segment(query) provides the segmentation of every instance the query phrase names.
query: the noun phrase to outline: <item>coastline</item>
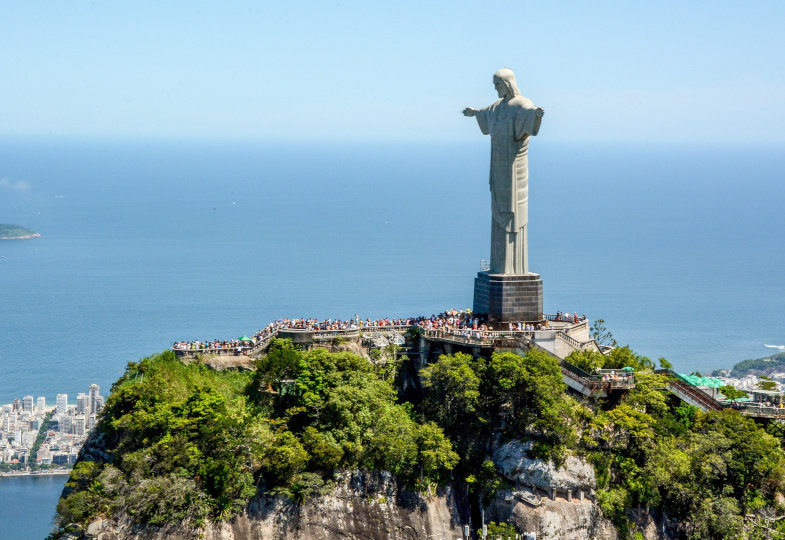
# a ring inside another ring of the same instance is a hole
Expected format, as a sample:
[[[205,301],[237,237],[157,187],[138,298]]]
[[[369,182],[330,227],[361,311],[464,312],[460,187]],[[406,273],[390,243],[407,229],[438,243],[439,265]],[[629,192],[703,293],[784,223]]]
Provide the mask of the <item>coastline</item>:
[[[0,237],[0,240],[21,240],[30,239],[38,237],[41,237],[41,234],[37,233],[34,233],[26,235],[13,237]]]
[[[9,477],[17,477],[30,476],[34,477],[43,476],[57,476],[70,475],[73,469],[54,469],[56,470],[40,471],[14,471],[4,472],[0,473],[0,478]]]

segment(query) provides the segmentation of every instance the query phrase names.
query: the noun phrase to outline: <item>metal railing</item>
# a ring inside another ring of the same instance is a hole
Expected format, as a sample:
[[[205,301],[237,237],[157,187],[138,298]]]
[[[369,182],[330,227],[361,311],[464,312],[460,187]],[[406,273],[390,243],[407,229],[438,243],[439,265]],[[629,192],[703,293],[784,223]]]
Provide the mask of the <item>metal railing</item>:
[[[729,407],[740,412],[742,414],[748,416],[771,418],[785,418],[785,408],[770,406],[743,404],[736,404]]]
[[[325,330],[313,331],[313,337],[314,341],[324,341],[337,338],[346,338],[346,339],[358,337],[360,336],[360,329],[335,330]]]
[[[622,374],[613,378],[605,378],[606,373],[601,372],[595,373],[590,373],[565,360],[559,362],[563,374],[574,380],[579,382],[592,390],[629,389],[634,388],[636,383],[634,375],[630,374]]]
[[[668,387],[670,391],[677,394],[682,393],[694,401],[707,410],[719,410],[724,407],[716,400],[690,383],[683,377],[671,369],[661,369],[654,372],[668,376]]]
[[[254,348],[251,346],[239,346],[235,347],[212,347],[190,348],[183,349],[181,348],[172,348],[174,353],[179,356],[186,356],[209,353],[209,354],[223,356],[231,356],[229,355],[238,356],[249,352]]]
[[[477,331],[468,331],[468,335],[457,331],[436,329],[431,330],[423,329],[423,335],[428,338],[435,339],[462,344],[475,345],[493,345],[493,337],[485,335],[485,332]]]
[[[555,334],[555,337],[564,341],[575,349],[577,350],[581,350],[582,346],[581,342],[562,331],[560,331]]]
[[[315,341],[322,341],[338,337],[354,338],[365,332],[405,332],[413,328],[421,328],[427,337],[435,337],[439,339],[448,339],[467,344],[490,344],[490,340],[504,338],[521,338],[534,339],[534,332],[551,332],[575,348],[579,349],[583,346],[579,341],[566,334],[562,329],[547,328],[533,331],[529,330],[475,330],[451,328],[447,329],[426,329],[419,324],[403,325],[379,325],[373,324],[344,329],[316,329],[302,328],[302,330],[312,330]],[[279,330],[296,330],[301,328],[294,327],[276,329],[269,335],[254,344],[229,347],[171,348],[178,355],[212,354],[217,355],[244,354],[254,354],[262,350],[268,345],[271,338],[277,336]],[[546,314],[545,318],[556,322],[556,315]],[[566,318],[560,322],[571,323]],[[581,321],[577,324],[587,323],[587,321]]]
[[[523,340],[529,343],[534,336],[535,331],[494,331],[480,330],[458,329],[423,329],[423,335],[428,338],[454,342],[463,344],[476,345],[491,345],[500,340],[508,339]]]
[[[559,318],[557,318],[557,314],[543,314],[543,318],[548,321],[555,322],[567,322],[574,323],[574,316],[568,315],[567,314],[563,315]],[[588,319],[578,318],[578,323],[584,322],[588,323]]]

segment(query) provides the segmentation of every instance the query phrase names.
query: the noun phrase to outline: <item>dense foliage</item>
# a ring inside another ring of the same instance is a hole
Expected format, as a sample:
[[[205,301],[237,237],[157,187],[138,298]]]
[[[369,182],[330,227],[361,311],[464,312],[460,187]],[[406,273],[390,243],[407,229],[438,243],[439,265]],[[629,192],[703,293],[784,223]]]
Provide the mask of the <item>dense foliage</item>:
[[[200,364],[185,365],[168,352],[132,364],[114,387],[99,425],[110,460],[78,463],[67,485],[69,491],[58,506],[60,524],[85,524],[97,515],[126,512],[138,522],[156,524],[179,522],[198,526],[207,519],[226,519],[244,506],[259,490],[287,495],[295,505],[329,489],[333,471],[346,468],[387,469],[412,488],[423,491],[448,480],[466,484],[474,505],[489,501],[497,490],[507,486],[490,457],[499,444],[511,439],[532,440],[534,455],[560,463],[568,453],[583,455],[594,464],[598,483],[597,497],[604,514],[615,522],[623,534],[635,532],[634,508],[655,508],[680,524],[686,538],[774,538],[785,525],[783,501],[785,459],[780,442],[785,431],[770,425],[769,434],[752,420],[732,411],[706,413],[679,401],[666,390],[666,378],[653,372],[654,362],[622,346],[607,354],[577,353],[569,360],[585,369],[634,367],[637,387],[607,402],[578,402],[567,394],[557,359],[536,349],[523,356],[501,351],[486,359],[463,354],[445,355],[419,372],[420,392],[400,394],[399,362],[371,362],[348,352],[300,351],[287,340],[275,340],[254,373],[216,372]],[[508,524],[492,524],[500,534],[513,533]]]
[[[574,352],[567,357],[567,361],[590,373],[599,369],[604,369],[619,370],[626,367],[632,368],[636,371],[649,370],[653,370],[655,366],[654,362],[647,357],[636,354],[629,346],[615,347],[607,354],[589,350]],[[664,359],[659,360],[662,363]]]
[[[575,433],[569,421],[572,402],[565,393],[565,388],[557,360],[545,352],[532,350],[524,357],[508,352],[495,353],[487,360],[460,353],[442,356],[439,361],[421,369],[420,380],[425,391],[421,407],[424,417],[437,423],[456,445],[463,459],[462,465],[468,474],[477,471],[489,454],[498,433],[507,439],[526,437],[535,439],[538,443],[535,447],[541,457],[559,460],[575,438]]]
[[[307,353],[296,349],[288,340],[276,340],[255,373],[218,372],[199,364],[184,365],[169,351],[130,365],[122,378],[114,385],[99,425],[110,462],[81,461],[75,468],[58,507],[60,524],[85,523],[93,516],[124,511],[141,523],[159,524],[181,522],[199,527],[206,519],[226,519],[241,509],[260,487],[290,496],[296,503],[323,489],[335,468],[389,469],[414,487],[424,488],[439,481],[459,459],[441,428],[431,422],[416,422],[412,408],[398,403],[394,386],[383,378],[371,362],[350,353],[329,353],[321,348]]]
[[[666,381],[660,374],[637,374],[637,385],[615,406],[590,415],[582,433],[581,448],[595,464],[598,482],[598,498],[603,511],[624,531],[630,527],[630,509],[641,506],[658,508],[681,523],[686,537],[699,539],[775,537],[785,532],[766,532],[763,523],[765,515],[785,512],[780,503],[783,489],[785,459],[778,440],[768,434],[752,420],[732,410],[705,413],[694,407],[680,402],[665,391]]]

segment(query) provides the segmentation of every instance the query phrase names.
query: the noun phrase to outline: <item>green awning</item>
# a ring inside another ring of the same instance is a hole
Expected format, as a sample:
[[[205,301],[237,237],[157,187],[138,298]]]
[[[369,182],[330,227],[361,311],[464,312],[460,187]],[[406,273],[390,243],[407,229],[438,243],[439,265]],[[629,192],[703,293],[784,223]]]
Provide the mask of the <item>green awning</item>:
[[[696,375],[692,375],[680,374],[682,378],[694,386],[701,386],[713,388],[719,388],[726,385],[726,383],[719,379],[711,377],[704,377]]]

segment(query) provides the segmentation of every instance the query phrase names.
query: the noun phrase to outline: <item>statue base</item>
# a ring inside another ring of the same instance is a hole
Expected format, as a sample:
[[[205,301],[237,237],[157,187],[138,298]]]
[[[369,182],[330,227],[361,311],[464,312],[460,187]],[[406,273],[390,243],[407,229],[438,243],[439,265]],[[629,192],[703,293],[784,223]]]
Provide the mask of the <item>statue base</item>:
[[[542,281],[539,274],[515,275],[493,274],[486,271],[478,273],[475,279],[473,313],[486,314],[489,322],[539,322],[543,320],[543,294]]]

